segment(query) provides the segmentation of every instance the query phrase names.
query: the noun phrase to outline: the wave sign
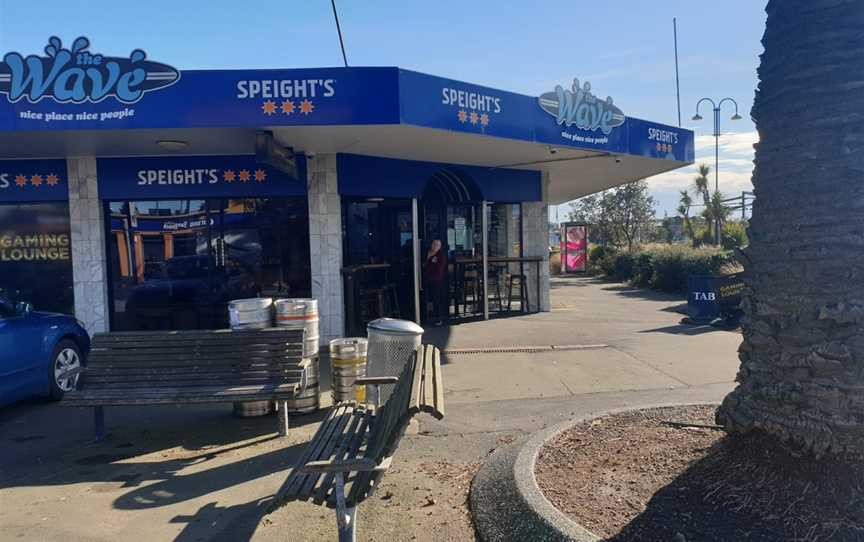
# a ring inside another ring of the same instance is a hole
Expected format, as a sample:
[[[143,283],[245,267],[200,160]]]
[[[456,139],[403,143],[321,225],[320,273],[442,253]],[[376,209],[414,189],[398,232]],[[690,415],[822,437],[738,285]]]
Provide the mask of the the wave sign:
[[[558,125],[563,124],[569,127],[573,125],[581,129],[592,131],[600,130],[606,135],[610,134],[613,129],[620,126],[625,122],[626,118],[622,111],[614,105],[611,97],[601,100],[591,93],[591,85],[587,81],[580,87],[579,80],[574,78],[571,90],[564,89],[561,85],[557,85],[554,92],[548,92],[541,95],[538,99],[539,106],[546,112],[556,118]]]
[[[133,50],[128,58],[103,56],[89,52],[89,40],[83,36],[76,39],[70,49],[64,49],[59,38],[51,37],[45,49],[46,57],[32,55],[25,57],[16,52],[7,53],[0,64],[0,94],[6,94],[11,103],[25,98],[33,104],[47,98],[60,103],[97,103],[111,96],[126,104],[138,102],[144,93],[173,85],[180,77],[180,71],[168,65],[146,60],[146,53],[139,49]]]

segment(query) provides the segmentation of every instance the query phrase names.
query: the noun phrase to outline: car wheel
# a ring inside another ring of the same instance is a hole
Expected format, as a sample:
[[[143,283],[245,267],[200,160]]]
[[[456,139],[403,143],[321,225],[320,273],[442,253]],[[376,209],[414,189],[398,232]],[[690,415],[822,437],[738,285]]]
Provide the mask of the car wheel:
[[[70,376],[63,376],[68,371],[81,368],[83,364],[83,357],[79,348],[72,340],[63,340],[58,343],[53,352],[49,369],[50,395],[52,399],[58,400],[62,399],[64,393],[75,389],[79,376],[78,374]]]

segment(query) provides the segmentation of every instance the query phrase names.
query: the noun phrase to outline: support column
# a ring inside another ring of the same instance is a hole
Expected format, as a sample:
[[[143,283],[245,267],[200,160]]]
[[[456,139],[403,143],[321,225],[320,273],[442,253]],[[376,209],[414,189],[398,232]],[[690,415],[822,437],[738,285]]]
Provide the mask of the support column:
[[[544,173],[542,181],[542,190],[543,202],[522,202],[522,227],[523,257],[540,257],[544,259],[540,266],[540,289],[538,293],[536,269],[536,264],[525,264],[524,266],[531,310],[535,310],[538,298],[540,302],[540,310],[545,312],[550,310],[549,237],[548,198],[548,174]]]
[[[318,299],[319,311],[321,344],[326,344],[330,339],[344,337],[344,302],[341,272],[343,258],[342,249],[341,202],[338,192],[336,154],[314,156],[307,161],[310,240],[310,257],[312,297]]]
[[[490,211],[488,202],[484,200],[481,204],[482,251],[482,292],[483,300],[482,307],[484,320],[490,319],[489,308],[488,286],[489,270],[488,258],[489,254],[489,215]]]
[[[69,202],[75,315],[84,325],[90,334],[108,331],[108,289],[105,232],[105,226],[102,206],[98,196],[96,160],[93,156],[67,158],[67,175],[69,187]]]
[[[419,325],[421,322],[421,315],[422,315],[420,303],[421,270],[420,255],[421,254],[418,198],[412,198],[412,253],[414,286],[413,290],[415,322]]]

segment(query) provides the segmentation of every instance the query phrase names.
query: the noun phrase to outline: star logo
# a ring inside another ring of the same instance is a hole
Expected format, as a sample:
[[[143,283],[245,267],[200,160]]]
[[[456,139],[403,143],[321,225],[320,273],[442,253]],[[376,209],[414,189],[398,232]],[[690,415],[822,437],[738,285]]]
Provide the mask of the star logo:
[[[262,106],[262,110],[265,115],[273,115],[276,111],[276,104],[271,100],[266,100]]]
[[[458,119],[460,123],[465,123],[467,120],[467,115],[466,111],[462,110],[460,110],[457,115]]]
[[[257,169],[254,173],[254,180],[257,182],[263,182],[266,178],[266,173],[265,171],[261,169]]]
[[[473,125],[477,125],[479,117],[477,113],[473,111],[472,111],[470,115],[470,123]]]
[[[249,181],[251,176],[249,171],[244,169],[239,172],[239,180],[244,183]]]
[[[480,116],[480,124],[484,127],[488,126],[489,122],[489,118],[488,114],[484,113]]]
[[[31,184],[35,187],[39,187],[43,184],[43,180],[41,175],[35,174],[37,175],[32,175],[30,180]]]
[[[314,108],[314,104],[310,101],[308,99],[304,99],[300,104],[300,112],[307,115],[313,112]]]
[[[228,183],[230,183],[234,182],[236,178],[236,173],[232,170],[227,170],[223,172],[223,180]]]
[[[49,186],[55,186],[58,184],[59,180],[58,176],[52,173],[53,174],[49,174],[46,178],[46,184]]]
[[[19,187],[24,187],[27,183],[27,177],[23,175],[20,174],[15,177],[14,183]]]
[[[295,105],[293,101],[289,100],[286,100],[281,103],[280,111],[284,114],[289,115],[295,112]]]

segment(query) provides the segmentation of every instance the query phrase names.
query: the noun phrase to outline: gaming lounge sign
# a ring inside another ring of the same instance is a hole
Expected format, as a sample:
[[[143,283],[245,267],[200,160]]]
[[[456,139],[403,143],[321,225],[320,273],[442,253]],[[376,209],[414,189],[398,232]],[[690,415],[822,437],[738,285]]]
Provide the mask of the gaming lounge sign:
[[[113,98],[121,104],[130,105],[139,101],[145,93],[171,86],[180,79],[180,72],[171,66],[146,60],[146,53],[140,49],[133,50],[128,58],[106,56],[88,51],[90,43],[86,37],[80,37],[74,41],[70,49],[63,48],[60,38],[51,37],[44,50],[45,56],[29,55],[25,57],[17,52],[7,53],[0,64],[0,94],[5,95],[9,102],[14,103],[24,100],[34,105],[45,99],[60,104],[98,103],[108,98]],[[101,110],[97,112],[81,110],[69,111],[23,110],[19,112],[19,118],[54,123],[66,121],[103,121],[134,116],[134,109],[125,107],[114,110]]]

